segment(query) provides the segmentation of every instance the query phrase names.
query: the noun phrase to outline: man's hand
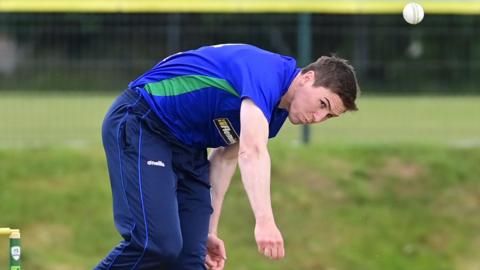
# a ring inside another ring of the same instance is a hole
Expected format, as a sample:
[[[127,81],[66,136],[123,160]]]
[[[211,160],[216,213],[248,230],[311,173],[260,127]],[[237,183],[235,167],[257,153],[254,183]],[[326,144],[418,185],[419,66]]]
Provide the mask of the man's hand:
[[[207,246],[206,265],[208,269],[213,270],[223,270],[226,258],[226,253],[223,241],[213,234],[208,234]]]
[[[265,221],[257,221],[255,228],[255,237],[257,244],[259,252],[268,258],[276,260],[281,259],[285,256],[284,244],[282,236],[274,221],[272,220]]]

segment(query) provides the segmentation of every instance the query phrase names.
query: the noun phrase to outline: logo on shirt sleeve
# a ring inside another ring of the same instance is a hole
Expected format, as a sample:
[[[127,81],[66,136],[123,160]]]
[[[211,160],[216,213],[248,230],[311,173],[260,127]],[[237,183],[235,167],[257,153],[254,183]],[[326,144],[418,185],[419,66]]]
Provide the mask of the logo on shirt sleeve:
[[[238,142],[239,141],[239,137],[228,118],[218,118],[213,120],[214,123],[220,135],[227,144],[228,145],[234,144]]]

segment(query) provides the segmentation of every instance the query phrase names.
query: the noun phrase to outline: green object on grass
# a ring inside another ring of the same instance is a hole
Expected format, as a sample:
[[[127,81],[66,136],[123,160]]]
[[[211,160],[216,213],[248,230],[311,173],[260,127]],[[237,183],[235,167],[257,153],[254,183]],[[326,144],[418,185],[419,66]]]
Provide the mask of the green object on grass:
[[[12,232],[10,235],[10,262],[9,269],[12,270],[20,270],[21,268],[21,247],[20,234],[19,230],[12,230]]]
[[[20,241],[21,237],[20,230],[16,229],[11,229],[7,227],[2,227],[4,228],[0,228],[0,236],[9,236],[10,241],[9,250],[10,259],[9,266],[8,270],[20,270],[21,268],[21,245]]]

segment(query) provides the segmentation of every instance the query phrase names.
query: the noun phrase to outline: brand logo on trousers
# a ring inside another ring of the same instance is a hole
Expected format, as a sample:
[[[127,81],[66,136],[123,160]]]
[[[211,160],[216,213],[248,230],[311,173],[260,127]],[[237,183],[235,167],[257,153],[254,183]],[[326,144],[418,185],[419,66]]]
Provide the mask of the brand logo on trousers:
[[[147,165],[152,166],[165,167],[165,164],[161,161],[155,161],[149,160],[148,162],[147,160]]]

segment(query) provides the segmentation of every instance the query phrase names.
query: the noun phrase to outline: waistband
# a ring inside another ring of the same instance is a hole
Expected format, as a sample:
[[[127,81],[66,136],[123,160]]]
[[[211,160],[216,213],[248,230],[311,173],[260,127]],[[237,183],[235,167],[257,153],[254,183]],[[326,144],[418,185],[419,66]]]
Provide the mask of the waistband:
[[[144,115],[143,119],[146,123],[151,129],[153,131],[164,138],[170,143],[177,146],[184,146],[172,133],[168,127],[154,111],[146,100],[141,93],[141,88],[135,88],[133,89],[127,88],[119,97],[120,100],[127,101],[123,104],[128,104],[127,109],[130,113],[134,112],[139,115]]]
[[[132,89],[128,88],[121,94],[121,98],[122,96],[128,100],[135,100],[135,102],[130,107],[134,107],[141,112],[145,113],[151,110],[150,106],[148,103],[142,96],[142,95],[139,88]]]

